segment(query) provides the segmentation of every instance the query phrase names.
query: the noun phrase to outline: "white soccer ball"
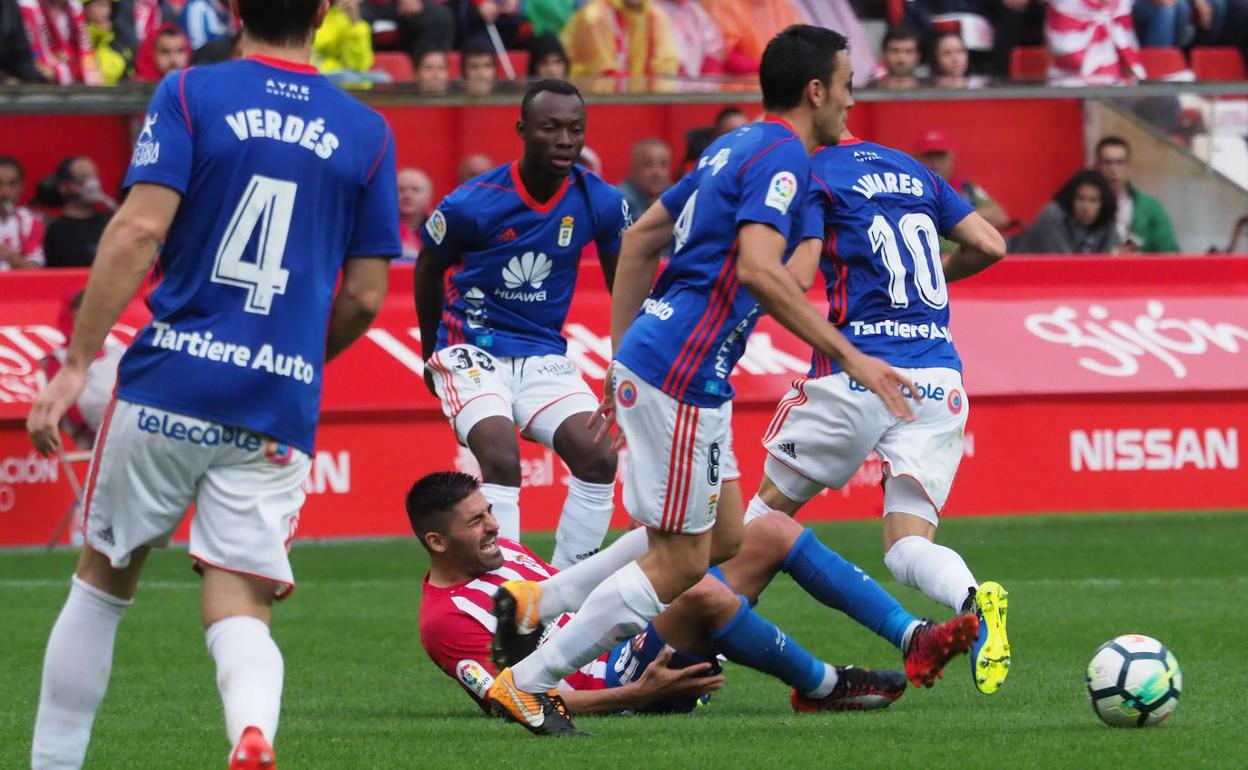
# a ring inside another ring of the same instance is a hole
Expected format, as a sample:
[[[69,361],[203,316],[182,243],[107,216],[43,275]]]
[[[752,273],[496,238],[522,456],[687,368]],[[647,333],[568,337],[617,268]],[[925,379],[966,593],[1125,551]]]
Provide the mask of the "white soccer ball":
[[[1182,683],[1181,670],[1173,654],[1160,642],[1148,636],[1129,634],[1117,637],[1098,648],[1087,669],[1086,680],[1088,693],[1093,709],[1105,724],[1120,727],[1141,727],[1158,725],[1173,713],[1178,704]]]

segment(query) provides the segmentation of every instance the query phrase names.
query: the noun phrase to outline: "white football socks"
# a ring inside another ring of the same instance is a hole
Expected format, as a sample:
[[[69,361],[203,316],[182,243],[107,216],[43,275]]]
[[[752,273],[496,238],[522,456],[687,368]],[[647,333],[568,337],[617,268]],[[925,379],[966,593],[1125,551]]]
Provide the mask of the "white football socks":
[[[551,565],[562,570],[590,557],[600,548],[609,528],[614,506],[615,483],[598,484],[572,477],[569,483],[567,494],[556,532],[556,545]]]
[[[901,583],[918,589],[929,598],[960,612],[969,590],[978,586],[977,582],[962,558],[957,552],[915,534],[897,540],[885,555],[884,560],[891,573]]]
[[[271,744],[274,740],[279,720],[284,668],[282,655],[270,635],[269,626],[257,618],[241,615],[235,615],[216,622],[206,630],[206,643],[217,667],[217,682],[224,708],[226,727],[231,746],[237,745],[245,729],[250,726],[258,727]]]
[[[650,620],[665,609],[648,577],[636,562],[630,562],[605,580],[587,597],[582,608],[562,628],[556,629],[538,649],[513,668],[514,681],[521,690],[532,693],[548,691],[557,687],[561,679],[612,648],[620,641],[627,639],[645,629]]]
[[[110,677],[116,631],[122,616],[133,601],[120,599],[88,585],[75,576],[72,580],[70,593],[49,637],[43,668],[40,696],[32,747],[32,770],[76,770],[83,765],[95,714],[107,689]]]
[[[606,579],[647,552],[649,545],[647,529],[638,528],[625,533],[607,548],[542,582],[538,606],[538,612],[543,622],[547,622],[566,612],[571,612],[579,609],[593,590]]]
[[[768,513],[773,509],[766,503],[762,499],[757,493],[751,500],[748,505],[744,515],[744,523],[748,524],[752,521]]]
[[[499,536],[514,541],[519,541],[521,531],[519,501],[521,491],[520,487],[515,487],[486,483],[481,485],[481,492],[491,505],[493,514],[499,526]]]
[[[839,675],[835,667],[829,664],[824,663],[825,670],[823,682],[814,690],[803,694],[812,699],[817,700],[824,698],[831,694],[839,681]]]

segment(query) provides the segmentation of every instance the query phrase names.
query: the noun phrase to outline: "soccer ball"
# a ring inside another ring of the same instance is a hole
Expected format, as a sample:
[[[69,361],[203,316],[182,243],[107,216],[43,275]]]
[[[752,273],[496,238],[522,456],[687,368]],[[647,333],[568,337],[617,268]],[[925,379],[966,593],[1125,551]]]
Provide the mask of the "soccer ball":
[[[1119,727],[1141,727],[1158,725],[1173,713],[1178,704],[1182,683],[1182,674],[1174,655],[1156,639],[1141,635],[1129,634],[1117,637],[1098,648],[1087,669],[1086,682],[1089,698],[1095,712],[1106,724]]]

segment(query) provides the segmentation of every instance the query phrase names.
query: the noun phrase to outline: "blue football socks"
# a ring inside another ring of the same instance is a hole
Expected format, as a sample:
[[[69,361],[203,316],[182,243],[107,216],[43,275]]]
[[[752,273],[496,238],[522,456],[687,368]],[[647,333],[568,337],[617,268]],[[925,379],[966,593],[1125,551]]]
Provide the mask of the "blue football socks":
[[[712,640],[718,650],[730,660],[775,676],[805,694],[819,690],[828,674],[828,666],[814,656],[776,626],[750,609],[748,602],[742,596],[740,609],[728,623],[712,635]]]

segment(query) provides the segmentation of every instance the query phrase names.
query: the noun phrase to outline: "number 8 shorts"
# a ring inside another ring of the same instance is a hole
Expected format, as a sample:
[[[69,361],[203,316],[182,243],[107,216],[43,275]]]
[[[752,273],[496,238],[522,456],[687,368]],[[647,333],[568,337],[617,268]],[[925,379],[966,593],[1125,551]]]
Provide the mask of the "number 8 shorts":
[[[552,449],[554,434],[567,418],[575,414],[593,412],[600,403],[572,362],[563,355],[544,355],[521,357],[496,357],[475,346],[460,343],[440,350],[427,363],[433,370],[435,387],[442,404],[444,414],[450,421],[460,443],[466,446],[469,433],[478,422],[492,416],[506,417],[520,427],[522,435]]]
[[[633,520],[649,528],[681,534],[698,534],[708,531],[715,523],[722,482],[735,480],[739,475],[732,449],[731,424],[732,406],[730,401],[718,407],[697,407],[679,402],[643,380],[617,361],[612,368],[617,422],[626,439],[628,454],[624,478],[623,503]]]
[[[117,399],[106,413],[94,451],[85,498],[84,535],[90,547],[108,557],[115,568],[126,567],[134,550],[142,546],[165,547],[194,503],[196,509],[190,525],[190,555],[198,564],[272,581],[277,598],[286,597],[295,585],[287,553],[305,496],[301,486],[310,469],[310,458],[303,452],[247,430],[235,428]]]

